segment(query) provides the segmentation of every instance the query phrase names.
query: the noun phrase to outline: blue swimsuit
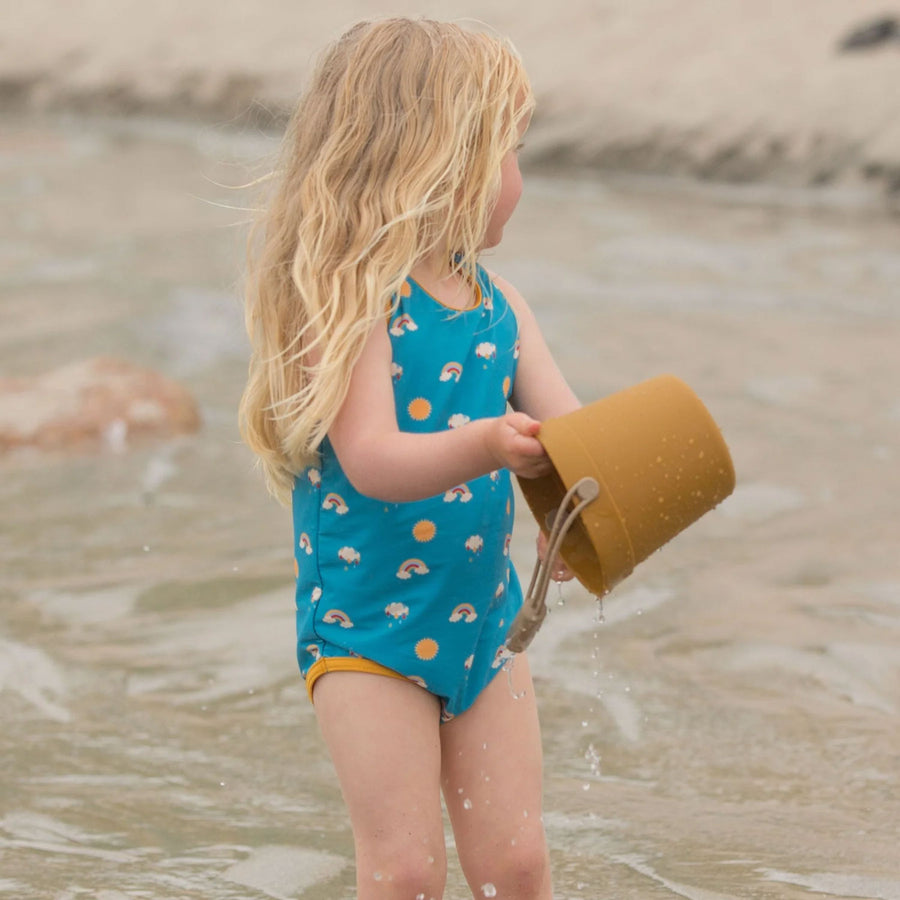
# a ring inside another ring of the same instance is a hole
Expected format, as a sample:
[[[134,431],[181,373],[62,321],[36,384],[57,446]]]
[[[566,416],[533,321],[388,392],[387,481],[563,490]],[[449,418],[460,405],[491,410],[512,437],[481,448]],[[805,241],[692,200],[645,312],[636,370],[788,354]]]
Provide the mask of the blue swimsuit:
[[[521,589],[509,556],[514,500],[509,471],[501,469],[421,501],[394,504],[363,496],[352,487],[326,438],[320,448],[320,461],[297,475],[292,496],[295,540],[298,660],[310,693],[317,676],[332,670],[368,671],[410,679],[441,699],[444,720],[468,708],[511,655],[505,645],[506,630],[523,602]],[[388,321],[396,413],[401,432],[434,432],[460,426],[474,419],[503,415],[512,389],[518,357],[518,326],[513,310],[482,268],[478,268],[479,304],[462,312],[443,305],[412,280],[408,280]]]

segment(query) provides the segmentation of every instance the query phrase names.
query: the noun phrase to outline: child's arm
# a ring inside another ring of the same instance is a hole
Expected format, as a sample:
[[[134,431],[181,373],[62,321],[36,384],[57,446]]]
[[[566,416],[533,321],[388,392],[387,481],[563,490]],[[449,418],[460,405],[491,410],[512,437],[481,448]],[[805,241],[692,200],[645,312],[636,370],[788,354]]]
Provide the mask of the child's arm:
[[[547,346],[534,315],[522,296],[510,283],[492,274],[492,279],[515,310],[519,327],[520,355],[511,403],[515,409],[524,411],[541,421],[572,411],[581,405],[560,371]],[[568,581],[575,577],[561,557],[557,557],[552,563],[552,577],[557,581]],[[543,530],[538,533],[537,548],[539,559],[544,560],[547,548],[547,536]]]
[[[492,279],[514,309],[519,327],[520,353],[511,402],[513,408],[541,421],[568,413],[580,407],[580,403],[558,367],[547,345],[532,311],[521,295],[510,283],[491,273]]]
[[[329,438],[345,473],[359,493],[389,502],[405,502],[435,495],[503,466],[524,477],[534,477],[547,471],[550,465],[544,450],[536,437],[540,423],[523,412],[512,412],[500,417],[475,420],[459,428],[427,434],[400,432],[396,417],[390,368],[392,353],[385,323],[379,323],[373,330],[353,371],[347,395],[329,431]]]

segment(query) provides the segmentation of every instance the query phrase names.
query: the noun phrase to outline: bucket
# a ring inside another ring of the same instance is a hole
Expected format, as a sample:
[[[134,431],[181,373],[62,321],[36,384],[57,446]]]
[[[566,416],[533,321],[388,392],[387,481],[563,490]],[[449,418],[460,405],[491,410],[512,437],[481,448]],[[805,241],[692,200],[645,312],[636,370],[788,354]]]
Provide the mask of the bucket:
[[[701,400],[681,379],[664,374],[618,392],[565,415],[543,422],[538,436],[553,465],[553,472],[535,479],[518,479],[522,492],[541,529],[550,535],[545,569],[552,565],[557,551],[574,575],[592,593],[602,597],[630,574],[637,565],[728,496],[735,486],[734,466],[720,430]],[[510,630],[509,648],[515,652],[522,641],[512,639],[531,622],[530,642],[546,611],[544,597],[527,597],[522,613]],[[540,592],[540,560],[530,590],[546,594],[546,578]]]

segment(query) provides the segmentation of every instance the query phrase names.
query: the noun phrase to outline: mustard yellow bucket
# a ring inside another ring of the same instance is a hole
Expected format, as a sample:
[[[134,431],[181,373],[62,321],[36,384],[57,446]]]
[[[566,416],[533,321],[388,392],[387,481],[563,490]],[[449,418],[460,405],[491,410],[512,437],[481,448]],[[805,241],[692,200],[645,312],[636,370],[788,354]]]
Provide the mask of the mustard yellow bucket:
[[[701,400],[681,379],[664,374],[618,392],[565,415],[542,423],[539,438],[553,465],[553,471],[537,479],[519,479],[522,492],[541,529],[549,536],[545,561],[538,560],[522,610],[509,629],[507,645],[512,652],[521,652],[531,642],[546,614],[546,594],[551,566],[557,553],[588,591],[601,597],[630,574],[637,565],[728,496],[736,486],[732,459],[719,429]]]

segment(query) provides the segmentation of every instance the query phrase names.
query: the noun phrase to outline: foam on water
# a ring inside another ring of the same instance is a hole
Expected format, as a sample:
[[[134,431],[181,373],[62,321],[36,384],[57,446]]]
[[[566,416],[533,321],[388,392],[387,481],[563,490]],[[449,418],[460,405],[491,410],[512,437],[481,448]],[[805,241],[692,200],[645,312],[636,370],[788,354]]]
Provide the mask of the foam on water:
[[[755,671],[778,670],[786,682],[800,689],[801,679],[812,679],[833,696],[846,699],[855,704],[893,715],[898,709],[898,700],[892,688],[900,672],[900,649],[891,644],[882,645],[833,643],[814,649],[805,649],[760,641],[733,641],[726,649],[698,651],[698,655],[715,661],[724,669],[732,671]]]
[[[284,846],[263,846],[254,849],[248,858],[229,867],[222,875],[225,879],[257,890],[276,900],[290,900],[311,887],[335,877],[343,871],[347,864],[346,860],[333,854],[309,848]]]
[[[818,873],[802,874],[771,869],[762,869],[760,874],[769,881],[794,885],[807,888],[815,893],[844,898],[865,898],[865,900],[900,900],[900,880],[832,873]]]
[[[0,821],[0,831],[9,836],[0,838],[0,848],[28,849],[51,854],[59,854],[86,857],[117,863],[128,863],[136,861],[140,853],[109,850],[103,845],[109,843],[109,836],[93,834],[43,814],[24,812],[11,812]]]
[[[41,715],[58,722],[70,722],[71,713],[62,703],[67,694],[66,681],[60,667],[42,650],[0,637],[0,691],[7,690],[17,694],[33,706]]]
[[[632,854],[617,854],[614,859],[649,879],[662,885],[675,895],[690,900],[739,900],[738,896],[731,894],[725,894],[707,889],[676,882],[657,873],[642,857]]]
[[[165,657],[166,665],[153,671],[131,672],[128,682],[129,695],[169,693],[177,704],[206,703],[264,688],[296,675],[293,636],[285,626],[286,591],[276,592],[229,605],[226,612],[214,611],[210,614],[186,616],[145,630],[135,653],[150,659]],[[235,634],[241,634],[240,641],[235,641]]]
[[[39,607],[43,613],[51,618],[68,624],[85,626],[100,625],[128,617],[134,610],[144,585],[117,585],[106,589],[97,589],[78,593],[58,590],[48,589],[30,592],[28,596],[29,601]]]

